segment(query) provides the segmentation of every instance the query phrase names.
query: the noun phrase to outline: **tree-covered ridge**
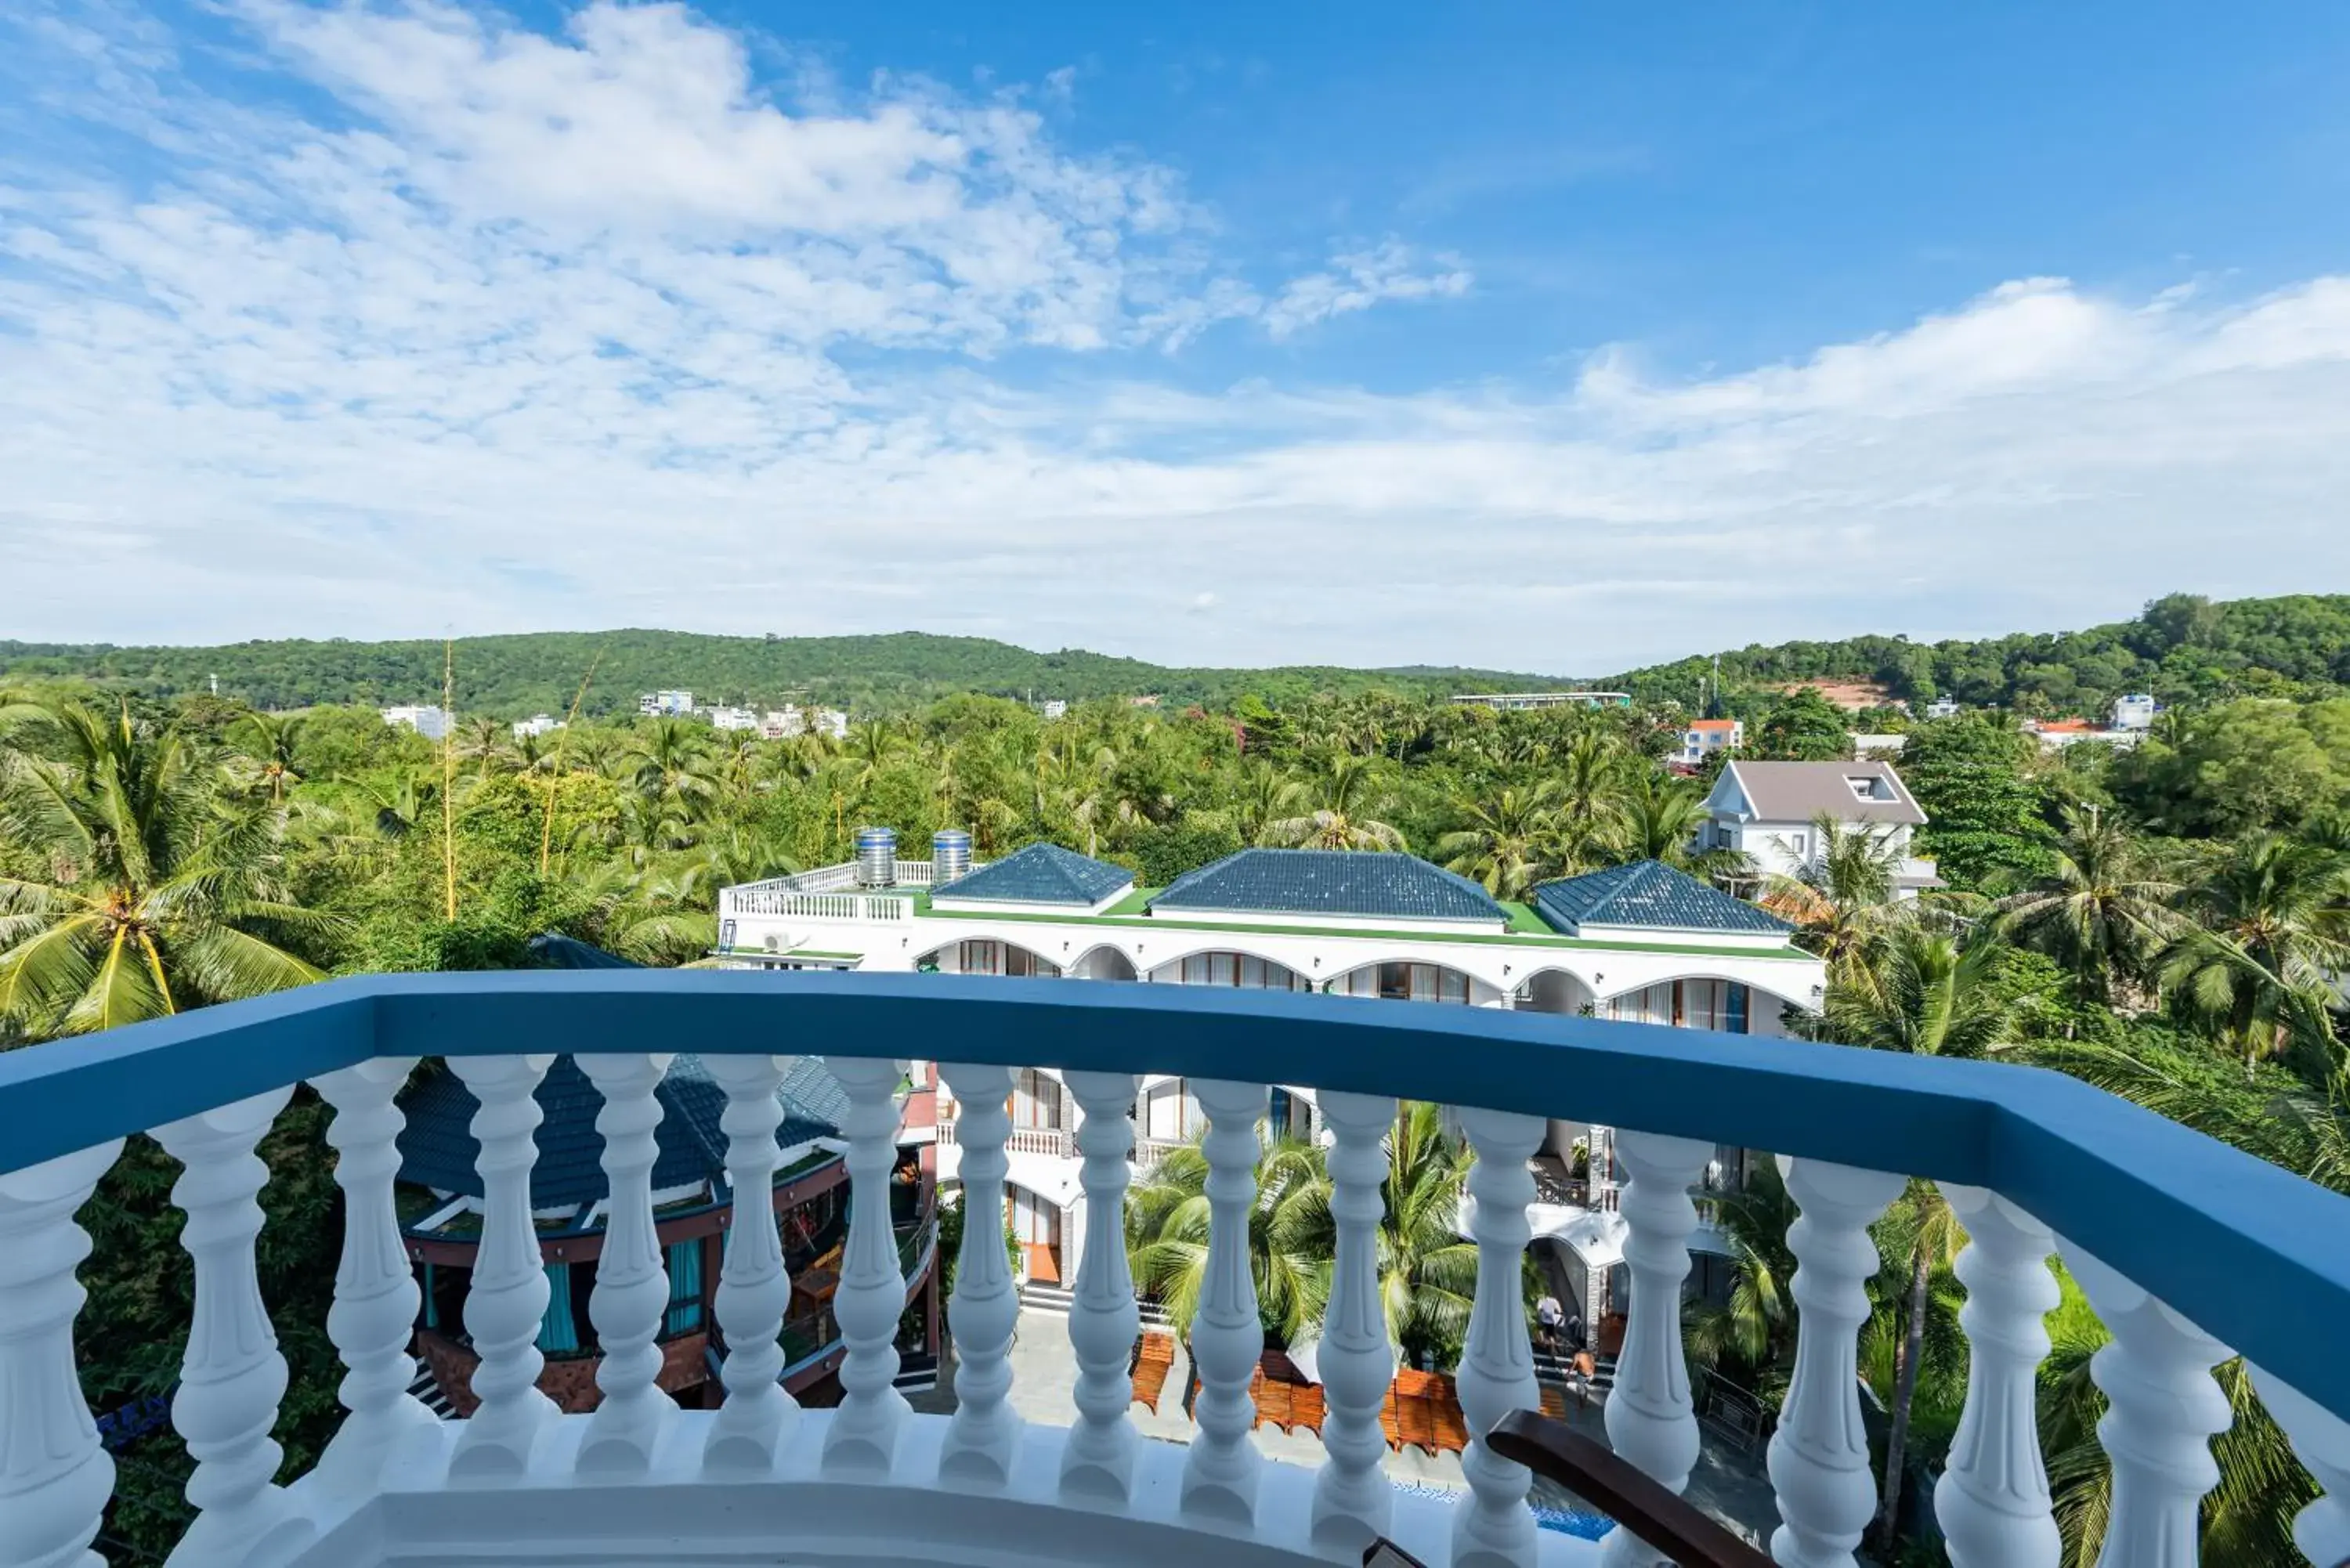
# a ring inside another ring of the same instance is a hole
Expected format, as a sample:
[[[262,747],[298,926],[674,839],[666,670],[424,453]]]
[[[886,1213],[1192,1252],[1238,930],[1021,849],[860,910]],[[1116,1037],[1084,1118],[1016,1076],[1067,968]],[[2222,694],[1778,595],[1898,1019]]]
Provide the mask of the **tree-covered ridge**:
[[[1253,696],[1274,706],[1382,691],[1414,697],[1594,685],[1629,691],[1643,702],[1694,705],[1714,680],[1716,655],[1700,655],[1597,680],[1453,667],[1173,668],[1077,649],[1042,653],[988,639],[910,632],[826,638],[731,637],[644,629],[473,637],[461,640],[454,692],[459,710],[510,718],[565,710],[592,661],[598,671],[583,709],[591,717],[629,710],[640,691],[683,687],[705,702],[773,706],[790,700],[899,712],[953,693],[1078,701],[1142,695],[1229,711]],[[1718,655],[1725,708],[1740,714],[1760,713],[1779,687],[1809,680],[1870,682],[1913,704],[1946,695],[1970,706],[2013,707],[2031,713],[2100,712],[2121,693],[2146,691],[2172,706],[2246,696],[2322,696],[2350,684],[2350,596],[2301,596],[2223,602],[2172,594],[2130,620],[2082,630],[1921,644],[1896,635],[1751,647]],[[264,709],[437,701],[442,687],[443,644],[432,639],[380,642],[284,639],[212,647],[125,647],[0,641],[0,679],[82,679],[164,698],[205,690],[216,675],[224,696]]]
[[[582,710],[590,716],[633,711],[639,693],[661,689],[690,689],[702,703],[777,706],[788,700],[900,711],[952,693],[1075,701],[1154,694],[1170,703],[1229,707],[1249,694],[1279,703],[1319,693],[1353,694],[1380,689],[1441,697],[1461,690],[1537,690],[1569,684],[1555,678],[1472,670],[1422,668],[1394,671],[1289,666],[1264,670],[1176,669],[1080,649],[1038,652],[988,639],[918,633],[817,638],[720,636],[643,629],[607,632],[550,632],[463,639],[457,648],[454,701],[460,711],[514,717],[566,711],[592,660],[598,670]],[[164,697],[206,690],[216,674],[222,696],[266,710],[350,703],[385,705],[439,701],[444,645],[430,639],[380,642],[283,639],[193,648],[40,644],[0,640],[0,679],[81,678]]]
[[[1918,704],[1944,695],[1970,706],[2012,707],[2037,714],[2102,713],[2116,696],[2145,691],[2171,705],[2248,696],[2314,696],[2350,684],[2350,595],[2297,596],[2220,602],[2178,593],[2155,601],[2133,619],[2068,633],[2015,633],[2000,639],[1917,643],[1898,635],[1755,646],[1720,654],[1721,682],[1737,709],[1737,695],[1808,680],[1858,680],[1880,684],[1895,698]],[[1690,702],[1714,673],[1711,657],[1694,657],[1610,678],[1605,684],[1630,691],[1640,700]]]

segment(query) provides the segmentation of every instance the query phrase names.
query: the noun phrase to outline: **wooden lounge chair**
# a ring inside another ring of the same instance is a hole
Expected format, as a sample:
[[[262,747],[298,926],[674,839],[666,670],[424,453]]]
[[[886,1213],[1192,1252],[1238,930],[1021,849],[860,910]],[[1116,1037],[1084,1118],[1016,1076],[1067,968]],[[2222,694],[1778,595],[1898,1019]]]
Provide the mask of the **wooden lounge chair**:
[[[1143,1358],[1139,1360],[1132,1376],[1132,1398],[1156,1415],[1170,1368],[1168,1364]]]
[[[1400,1397],[1392,1381],[1383,1401],[1381,1415],[1381,1425],[1391,1450],[1399,1450],[1403,1444],[1399,1425]]]
[[[1301,1427],[1320,1436],[1326,1414],[1325,1392],[1319,1384],[1305,1384],[1295,1386],[1291,1393],[1291,1423],[1284,1430],[1294,1430]]]

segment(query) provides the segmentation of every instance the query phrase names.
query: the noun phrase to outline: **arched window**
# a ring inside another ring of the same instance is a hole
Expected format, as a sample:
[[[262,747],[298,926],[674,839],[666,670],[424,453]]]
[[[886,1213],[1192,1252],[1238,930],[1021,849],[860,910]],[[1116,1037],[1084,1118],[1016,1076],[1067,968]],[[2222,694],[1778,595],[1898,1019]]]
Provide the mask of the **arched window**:
[[[1332,981],[1332,993],[1379,997],[1385,999],[1466,1004],[1471,1001],[1469,975],[1445,966],[1418,961],[1397,961],[1367,965]]]
[[[1196,985],[1222,985],[1246,988],[1311,991],[1311,982],[1281,964],[1243,953],[1229,951],[1214,951],[1190,955],[1181,962],[1181,983]]]

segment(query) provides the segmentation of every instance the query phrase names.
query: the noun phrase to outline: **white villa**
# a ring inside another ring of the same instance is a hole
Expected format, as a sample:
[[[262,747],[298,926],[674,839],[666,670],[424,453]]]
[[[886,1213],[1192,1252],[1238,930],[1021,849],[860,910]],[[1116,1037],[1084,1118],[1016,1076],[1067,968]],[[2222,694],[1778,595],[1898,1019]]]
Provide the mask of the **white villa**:
[[[1844,762],[1784,762],[1737,760],[1724,767],[1705,804],[1711,819],[1701,836],[1705,846],[1742,851],[1752,858],[1760,876],[1794,875],[1817,853],[1815,821],[1823,816],[1846,830],[1876,833],[1899,858],[1895,886],[1904,897],[1943,885],[1933,862],[1910,854],[1912,831],[1929,820],[1890,763],[1876,760]]]
[[[1406,854],[1247,848],[1154,889],[1138,888],[1130,871],[1049,844],[1032,845],[992,864],[968,867],[965,836],[942,833],[932,861],[896,860],[894,835],[868,830],[857,863],[723,891],[718,957],[738,967],[948,972],[1296,990],[1371,998],[1565,1013],[1764,1035],[1783,1034],[1785,1011],[1816,1007],[1825,981],[1820,961],[1789,944],[1789,927],[1765,912],[1657,862],[1644,862],[1542,885],[1531,903],[1498,903],[1475,883]],[[1534,1227],[1558,1292],[1607,1342],[1628,1289],[1613,1128],[1555,1119],[1535,1166]],[[1026,1068],[1014,1076],[1007,1180],[1030,1297],[1049,1301],[1077,1273],[1086,1226],[1076,1136],[1082,1116],[1057,1072]],[[1137,1160],[1147,1165],[1201,1129],[1203,1112],[1181,1078],[1146,1078],[1136,1108]],[[1276,1085],[1270,1106],[1274,1131],[1323,1137],[1314,1090]],[[956,1106],[937,1085],[937,1179],[957,1179]],[[1706,1225],[1690,1243],[1700,1252],[1691,1288],[1712,1290],[1723,1243]],[[1709,1191],[1736,1188],[1745,1154],[1724,1147],[1701,1184]],[[922,1063],[915,1082],[935,1087],[938,1075]]]

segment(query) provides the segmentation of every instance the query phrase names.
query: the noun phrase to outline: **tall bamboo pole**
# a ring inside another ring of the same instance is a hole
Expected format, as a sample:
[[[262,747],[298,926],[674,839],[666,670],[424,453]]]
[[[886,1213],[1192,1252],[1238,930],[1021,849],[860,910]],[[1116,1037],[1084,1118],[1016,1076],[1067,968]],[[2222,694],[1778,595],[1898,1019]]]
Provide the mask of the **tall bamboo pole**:
[[[457,913],[456,870],[453,829],[453,748],[455,731],[455,711],[453,706],[453,639],[444,639],[444,657],[442,764],[442,800],[444,866],[445,919],[452,922]]]

